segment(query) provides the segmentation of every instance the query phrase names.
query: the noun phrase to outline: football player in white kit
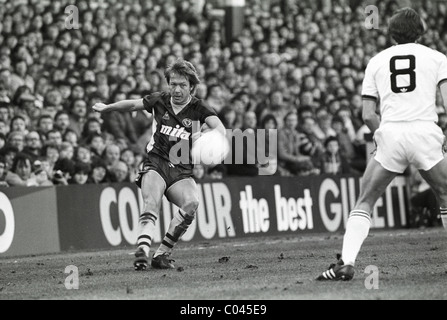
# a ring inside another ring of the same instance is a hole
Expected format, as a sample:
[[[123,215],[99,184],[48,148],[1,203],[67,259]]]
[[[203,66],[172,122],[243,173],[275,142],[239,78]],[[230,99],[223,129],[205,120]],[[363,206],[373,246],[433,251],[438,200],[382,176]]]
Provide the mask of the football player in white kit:
[[[362,88],[363,104],[363,119],[374,135],[377,146],[376,155],[368,164],[362,180],[360,195],[354,208],[350,213],[345,232],[341,257],[316,279],[321,281],[330,280],[351,280],[354,275],[354,264],[361,247],[369,232],[374,205],[392,180],[406,169],[410,164],[414,165],[437,194],[443,225],[447,230],[447,160],[443,152],[445,137],[440,127],[436,124],[438,117],[435,104],[437,87],[439,87],[443,100],[444,107],[447,112],[447,59],[445,55],[416,42],[426,30],[426,24],[412,8],[404,8],[397,11],[390,20],[388,31],[397,44],[381,52],[371,59],[366,69]],[[381,116],[375,113],[377,103],[379,103]]]

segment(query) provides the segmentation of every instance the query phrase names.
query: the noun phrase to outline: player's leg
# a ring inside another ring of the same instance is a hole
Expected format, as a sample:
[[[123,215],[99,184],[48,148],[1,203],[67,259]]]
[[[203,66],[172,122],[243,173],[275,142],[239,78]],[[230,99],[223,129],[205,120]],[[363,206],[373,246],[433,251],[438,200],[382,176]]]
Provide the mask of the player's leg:
[[[371,222],[370,217],[376,202],[386,189],[392,180],[396,177],[397,173],[389,171],[383,168],[381,164],[373,158],[368,164],[362,180],[360,195],[354,208],[350,213],[347,223],[343,243],[342,254],[337,263],[330,266],[328,270],[324,272],[316,279],[321,281],[328,280],[351,280],[354,274],[354,267],[355,261],[363,243],[367,237],[369,233]]]
[[[155,253],[154,258],[161,256],[169,256],[171,253],[174,247],[188,228],[194,219],[199,204],[198,197],[198,189],[195,181],[191,178],[186,178],[175,183],[167,190],[166,195],[169,200],[179,208],[179,211],[175,213],[171,221],[167,232],[159,248]]]
[[[440,206],[440,210],[442,222],[445,229],[447,230],[447,158],[444,159],[428,171],[420,170],[422,176],[436,193],[437,199]]]
[[[384,193],[391,181],[396,177],[397,173],[389,171],[383,168],[381,164],[373,158],[368,165],[362,180],[360,195],[354,208],[350,213],[346,226],[346,230],[343,243],[342,258],[345,264],[354,266],[357,256],[364,241],[367,237],[369,233],[371,222],[371,216],[375,205],[380,196]]]
[[[156,222],[159,216],[162,202],[162,198],[166,188],[166,184],[163,178],[155,171],[149,171],[142,176],[141,187],[143,202],[143,209],[139,220],[137,244],[138,248],[136,254],[136,259],[134,265],[136,270],[143,270],[147,268],[147,261],[152,243],[152,239],[155,229]]]

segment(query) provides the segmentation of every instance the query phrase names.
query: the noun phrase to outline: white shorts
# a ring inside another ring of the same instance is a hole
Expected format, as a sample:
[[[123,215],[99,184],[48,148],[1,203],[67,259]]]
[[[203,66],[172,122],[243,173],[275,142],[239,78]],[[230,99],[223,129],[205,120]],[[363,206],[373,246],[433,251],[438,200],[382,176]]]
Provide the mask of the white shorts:
[[[375,158],[386,170],[398,173],[403,173],[410,164],[414,165],[417,169],[427,171],[444,159],[443,146],[445,137],[441,129],[436,123],[429,121],[413,121],[411,122],[389,122],[384,124],[376,131],[374,136],[377,146],[377,150]]]

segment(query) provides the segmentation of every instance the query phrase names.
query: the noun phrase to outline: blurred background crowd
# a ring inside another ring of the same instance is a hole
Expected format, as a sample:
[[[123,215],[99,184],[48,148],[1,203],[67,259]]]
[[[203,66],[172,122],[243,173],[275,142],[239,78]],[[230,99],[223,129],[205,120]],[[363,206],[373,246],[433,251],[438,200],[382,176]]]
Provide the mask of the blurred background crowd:
[[[216,111],[228,129],[254,130],[259,129],[278,129],[278,160],[266,168],[256,163],[240,167],[222,165],[211,168],[197,166],[195,173],[197,180],[207,176],[218,180],[225,176],[260,174],[260,170],[270,170],[277,175],[298,176],[321,174],[363,173],[366,163],[366,135],[368,130],[361,120],[361,86],[365,68],[370,58],[392,44],[386,32],[386,21],[402,3],[390,0],[367,1],[377,6],[380,19],[378,29],[365,28],[365,0],[245,0],[243,27],[238,36],[228,39],[223,18],[218,13],[219,1],[131,0],[88,1],[52,0],[4,1],[0,2],[0,184],[11,186],[34,186],[133,181],[151,135],[152,116],[145,112],[100,114],[92,112],[91,107],[97,102],[109,103],[120,100],[140,98],[150,93],[167,89],[163,74],[164,68],[178,58],[188,59],[196,66],[202,81],[197,89],[196,96],[207,101]],[[447,7],[444,1],[417,1],[412,6],[425,18],[429,30],[420,42],[447,53]],[[438,95],[440,126],[447,131],[447,118]],[[75,5],[79,14],[78,26],[65,10],[70,5]]]

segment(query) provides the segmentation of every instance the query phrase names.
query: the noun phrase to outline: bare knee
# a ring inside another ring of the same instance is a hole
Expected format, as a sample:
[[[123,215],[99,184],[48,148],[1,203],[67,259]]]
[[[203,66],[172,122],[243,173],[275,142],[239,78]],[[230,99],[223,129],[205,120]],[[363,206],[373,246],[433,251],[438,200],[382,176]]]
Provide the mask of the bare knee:
[[[199,202],[198,199],[197,199],[191,198],[193,199],[188,199],[182,206],[182,210],[189,215],[194,216],[194,215],[197,210],[199,206]]]

